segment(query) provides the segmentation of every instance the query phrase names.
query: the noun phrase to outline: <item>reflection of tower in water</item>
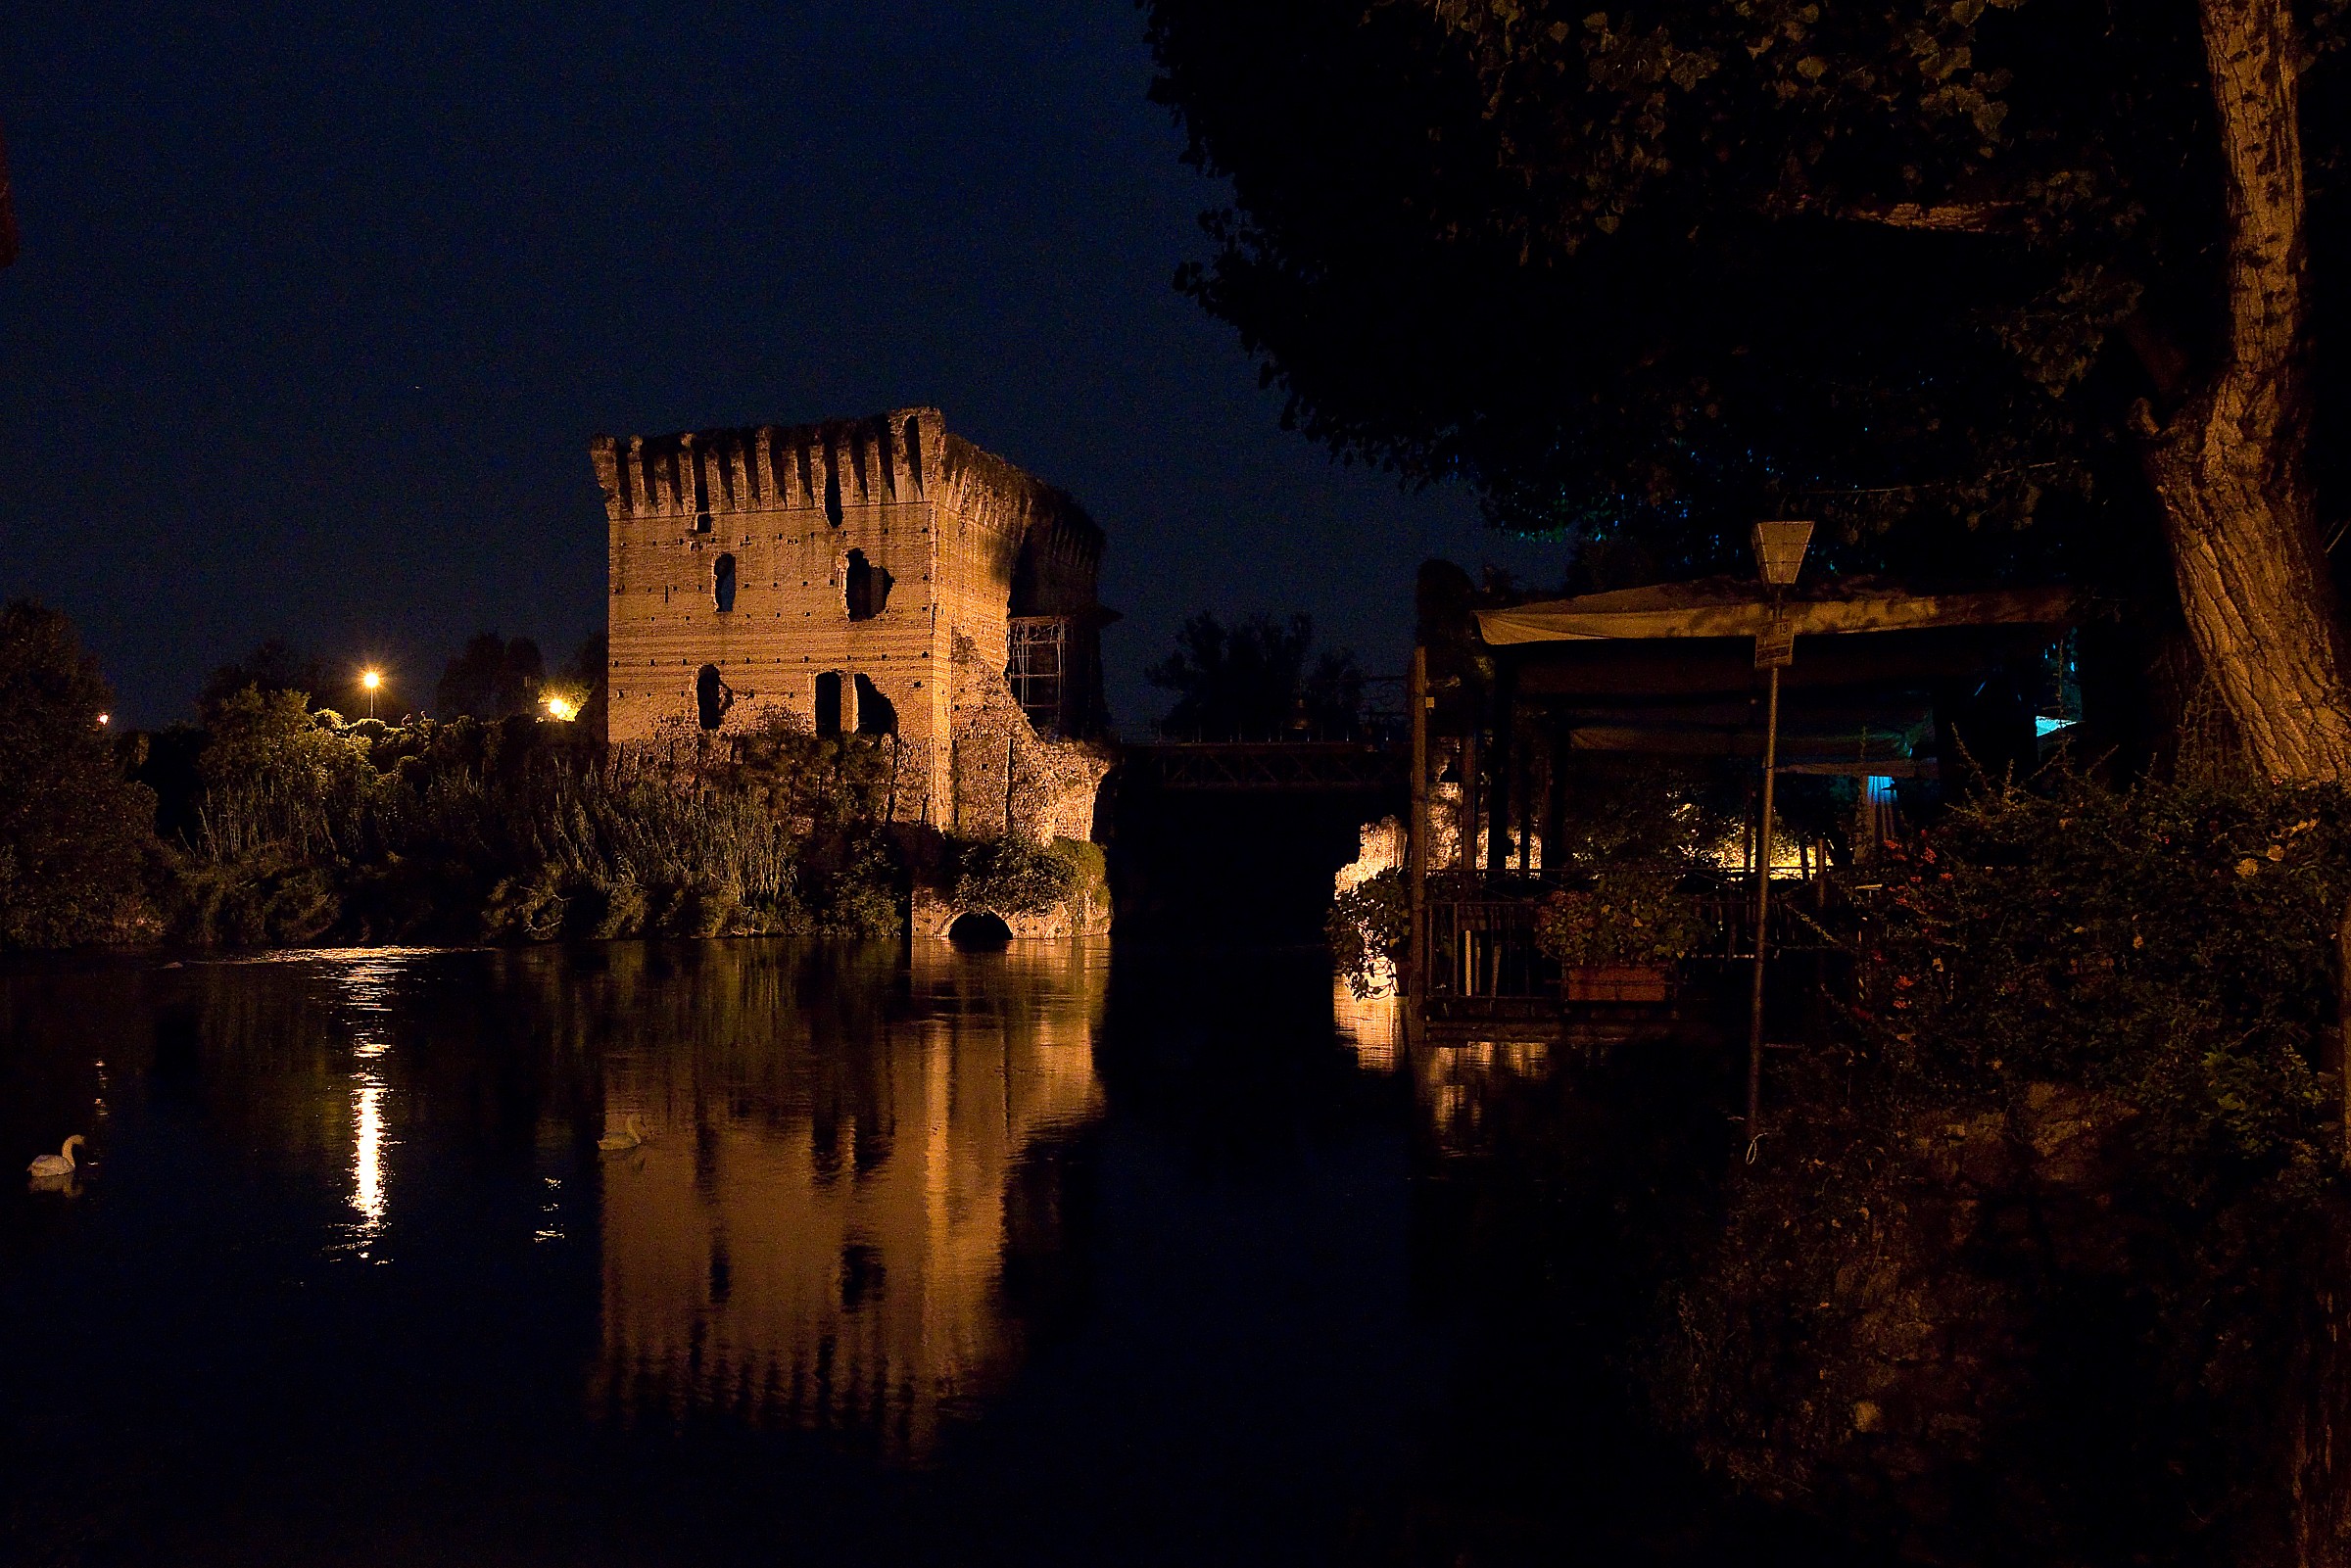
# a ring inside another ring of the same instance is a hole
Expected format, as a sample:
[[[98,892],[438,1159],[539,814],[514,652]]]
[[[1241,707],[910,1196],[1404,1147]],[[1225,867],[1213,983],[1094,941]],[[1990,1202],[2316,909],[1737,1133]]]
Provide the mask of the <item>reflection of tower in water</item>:
[[[911,1003],[810,1025],[823,1009],[785,1003],[774,1018],[747,1006],[735,1022],[739,1039],[667,1040],[606,1063],[606,1124],[638,1114],[654,1136],[648,1148],[605,1162],[601,1217],[603,1355],[591,1402],[616,1419],[719,1419],[853,1434],[897,1458],[927,1453],[942,1415],[990,1392],[1018,1357],[1020,1332],[1000,1289],[1009,1233],[1023,1229],[1021,1164],[1090,1121],[1100,1102],[1091,1057],[1108,958],[1102,946],[1018,944],[1009,955],[965,956],[941,944],[916,943]]]

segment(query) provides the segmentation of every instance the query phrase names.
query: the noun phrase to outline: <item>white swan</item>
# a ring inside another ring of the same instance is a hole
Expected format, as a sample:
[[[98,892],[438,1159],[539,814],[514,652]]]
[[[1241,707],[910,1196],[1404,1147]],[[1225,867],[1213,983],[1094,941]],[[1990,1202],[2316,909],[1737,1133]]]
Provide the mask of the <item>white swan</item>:
[[[87,1143],[85,1136],[76,1134],[65,1139],[60,1155],[41,1155],[32,1160],[27,1167],[29,1176],[37,1180],[71,1176],[76,1168],[74,1154],[76,1147]]]
[[[619,1133],[609,1133],[599,1139],[598,1148],[606,1153],[626,1152],[647,1143],[648,1138],[638,1117],[633,1114],[627,1117],[624,1131]]]

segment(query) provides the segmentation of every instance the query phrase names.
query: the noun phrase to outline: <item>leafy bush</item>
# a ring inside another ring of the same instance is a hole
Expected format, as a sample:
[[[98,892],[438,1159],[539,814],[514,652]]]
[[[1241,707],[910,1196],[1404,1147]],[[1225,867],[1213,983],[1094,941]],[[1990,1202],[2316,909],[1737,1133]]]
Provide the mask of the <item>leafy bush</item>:
[[[1603,755],[1577,761],[1565,781],[1566,807],[1561,843],[1546,846],[1546,865],[1557,873],[1588,877],[1631,865],[1681,872],[1701,864],[1707,852],[1741,835],[1751,805],[1751,770]]]
[[[2343,1218],[2339,938],[2351,893],[2351,797],[2339,788],[2205,778],[2113,789],[2063,771],[1955,804],[1933,831],[1886,847],[1856,931],[1851,1025],[1778,1059],[1767,1081],[1764,1153],[1737,1184],[1718,1252],[1671,1297],[1659,1407],[1715,1463],[1779,1496],[1844,1499],[1857,1516],[1900,1497],[1962,1499],[1972,1560],[2271,1561],[2306,1498],[2301,1435],[2337,1375]]]
[[[1396,966],[1404,959],[1411,935],[1410,894],[1404,872],[1389,868],[1339,894],[1324,924],[1335,969],[1358,997],[1368,996],[1392,980]]]
[[[1711,929],[1697,899],[1680,891],[1681,876],[1674,872],[1620,870],[1602,873],[1591,891],[1556,890],[1545,900],[1536,917],[1536,941],[1540,951],[1563,966],[1640,965],[1673,963],[1691,956],[1704,945]]]
[[[195,768],[200,786],[172,901],[174,932],[187,941],[252,943],[312,940],[331,930],[355,938],[512,939],[801,932],[872,937],[898,928],[900,870],[870,817],[885,806],[889,763],[872,738],[822,739],[783,723],[724,740],[679,731],[648,746],[611,750],[577,742],[575,729],[528,717],[395,728],[309,712],[300,693],[246,690],[221,699]],[[302,871],[299,898],[287,876]]]
[[[1006,917],[1043,912],[1081,891],[1085,877],[1076,857],[1053,846],[1041,845],[1010,834],[999,838],[949,842],[947,860],[951,870],[952,900],[957,909],[983,911]]]
[[[2270,1181],[2303,1186],[2335,1162],[2325,1152],[2332,1098],[2321,1078],[2336,1065],[2339,936],[2351,892],[2351,802],[2338,788],[2202,782],[2113,790],[2066,774],[2038,793],[2013,788],[1958,807],[1932,835],[1892,847],[1883,919],[1865,929],[1859,1020],[1895,1070],[1943,1093],[1967,1094],[2018,1079],[2068,1082],[2117,1095],[2142,1116],[2140,1138],[2156,1171],[2178,1196],[2196,1202]]]

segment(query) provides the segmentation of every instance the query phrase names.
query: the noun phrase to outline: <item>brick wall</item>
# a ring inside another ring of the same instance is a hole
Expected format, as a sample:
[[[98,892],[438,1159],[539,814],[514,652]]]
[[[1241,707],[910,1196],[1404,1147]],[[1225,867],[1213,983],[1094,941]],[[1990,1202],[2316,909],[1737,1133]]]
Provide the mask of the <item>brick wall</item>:
[[[1005,745],[1017,760],[1041,745],[1003,686],[1007,626],[1017,589],[1060,614],[1099,617],[1092,600],[1102,536],[1074,499],[945,430],[937,410],[917,407],[851,421],[595,440],[591,449],[609,522],[609,738],[617,744],[648,740],[665,719],[709,723],[723,734],[782,713],[807,725],[834,717],[854,726],[860,705],[852,694],[820,715],[820,677],[836,676],[842,693],[854,693],[858,675],[891,709],[905,749],[897,806],[902,817],[982,832],[1002,831]],[[1015,806],[1015,826],[1030,832],[1077,818],[1077,804],[1058,797],[1032,811]],[[1084,764],[1028,766],[1065,794],[1080,787]],[[851,617],[850,576],[860,561],[872,585],[870,618]],[[992,785],[980,756],[991,745],[998,757]],[[995,828],[977,804],[992,787]]]

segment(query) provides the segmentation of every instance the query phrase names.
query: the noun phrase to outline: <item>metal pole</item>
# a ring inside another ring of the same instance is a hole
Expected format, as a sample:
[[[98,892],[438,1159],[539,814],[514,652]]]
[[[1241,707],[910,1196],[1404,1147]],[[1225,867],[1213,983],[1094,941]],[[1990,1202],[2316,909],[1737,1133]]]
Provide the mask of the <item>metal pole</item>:
[[[1768,672],[1767,722],[1761,791],[1761,812],[1757,834],[1755,920],[1751,980],[1746,1123],[1750,1138],[1749,1155],[1751,1160],[1760,1130],[1760,1084],[1763,1047],[1765,978],[1777,729],[1781,670],[1775,664]]]
[[[1409,797],[1408,854],[1409,860],[1410,933],[1404,990],[1417,1012],[1425,989],[1428,958],[1425,904],[1429,820],[1428,801],[1428,705],[1425,647],[1415,646],[1410,666],[1408,692],[1412,718],[1412,771]]]

